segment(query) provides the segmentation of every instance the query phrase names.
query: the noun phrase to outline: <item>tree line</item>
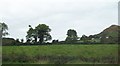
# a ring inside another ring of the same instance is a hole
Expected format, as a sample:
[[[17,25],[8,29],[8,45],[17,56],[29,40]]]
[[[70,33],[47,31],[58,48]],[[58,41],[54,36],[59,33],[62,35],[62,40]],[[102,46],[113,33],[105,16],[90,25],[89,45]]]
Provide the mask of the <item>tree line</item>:
[[[103,37],[96,35],[85,36],[87,35],[82,35],[82,37],[78,37],[77,32],[76,30],[72,29],[67,30],[67,36],[65,40],[63,41],[56,40],[52,40],[52,38],[51,33],[50,35],[51,30],[49,26],[45,24],[40,24],[35,27],[31,27],[33,26],[29,25],[29,29],[28,29],[26,37],[26,42],[24,43],[24,41],[22,38],[21,41],[18,39],[15,40],[13,44],[64,44],[66,43],[67,44],[97,44],[98,43],[99,44],[104,42],[101,40],[105,39],[104,40],[108,37],[101,38]],[[8,31],[7,33],[8,28],[7,24],[3,23],[0,23],[0,25],[2,25],[1,29],[2,33],[2,36],[5,36],[9,34]],[[50,40],[51,40],[53,41],[51,42],[46,42]],[[4,38],[3,38],[4,40],[6,39]],[[11,40],[13,40],[12,38]],[[110,43],[109,41],[108,43]]]

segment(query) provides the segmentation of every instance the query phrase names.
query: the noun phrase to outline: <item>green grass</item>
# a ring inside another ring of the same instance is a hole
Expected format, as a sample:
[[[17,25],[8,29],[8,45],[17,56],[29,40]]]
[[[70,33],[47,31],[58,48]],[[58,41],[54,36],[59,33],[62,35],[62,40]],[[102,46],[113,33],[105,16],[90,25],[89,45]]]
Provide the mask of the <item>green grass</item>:
[[[118,46],[116,45],[111,45],[108,44],[104,45],[48,45],[32,46],[3,46],[3,63],[30,63],[45,64],[49,63],[54,64],[73,64],[90,63],[117,63],[118,53]]]

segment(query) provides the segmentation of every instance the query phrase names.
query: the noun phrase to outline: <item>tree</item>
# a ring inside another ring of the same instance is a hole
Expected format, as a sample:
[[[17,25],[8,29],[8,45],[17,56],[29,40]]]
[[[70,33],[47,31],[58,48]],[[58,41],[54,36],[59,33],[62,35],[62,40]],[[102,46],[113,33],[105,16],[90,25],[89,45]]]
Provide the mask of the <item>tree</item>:
[[[82,42],[87,42],[88,41],[88,37],[86,35],[82,35],[81,39],[80,40],[84,41]]]
[[[92,40],[92,38],[96,38],[92,35],[88,36],[90,37],[86,37],[90,40]]]
[[[2,36],[5,36],[9,34],[8,31],[7,33],[8,28],[7,24],[3,23],[0,23],[0,31],[2,32]]]
[[[53,40],[52,43],[58,43],[60,41],[58,40]]]
[[[38,39],[39,37],[39,41],[42,45],[43,42],[53,39],[52,38],[49,32],[52,30],[49,28],[50,27],[44,24],[40,24],[36,27],[35,28],[35,29],[37,33]]]
[[[77,41],[78,39],[77,33],[76,30],[72,29],[69,29],[67,32],[67,37],[65,41],[69,43],[72,43]]]
[[[49,32],[52,30],[49,28],[50,27],[44,24],[39,24],[39,25],[35,27],[35,29],[32,28],[30,24],[29,27],[30,27],[29,30],[27,32],[27,37],[26,35],[27,39],[28,40],[32,40],[33,42],[37,42],[38,38],[39,39],[39,43],[41,43],[41,44],[45,42],[46,41],[53,39],[52,38]]]
[[[30,26],[32,25],[29,25],[29,30],[27,32],[27,36],[26,37],[28,42],[29,39],[29,41],[33,40],[33,42],[37,42],[37,31]]]
[[[21,43],[25,42],[24,41],[24,39],[21,39]]]

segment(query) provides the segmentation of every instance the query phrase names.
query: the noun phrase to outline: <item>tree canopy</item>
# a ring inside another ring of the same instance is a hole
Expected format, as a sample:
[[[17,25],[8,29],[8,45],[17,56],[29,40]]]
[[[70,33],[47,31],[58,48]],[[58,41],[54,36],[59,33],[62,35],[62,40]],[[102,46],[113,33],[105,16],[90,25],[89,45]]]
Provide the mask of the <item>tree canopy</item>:
[[[30,27],[29,30],[27,32],[27,36],[26,36],[28,41],[29,39],[31,41],[32,39],[32,42],[39,42],[40,44],[44,43],[44,42],[52,39],[52,38],[49,32],[52,30],[49,28],[50,27],[45,24],[40,24],[34,28],[33,29],[30,24],[29,27]]]
[[[7,24],[3,23],[0,23],[0,31],[2,32],[2,36],[5,36],[9,34],[8,31],[7,33],[8,28]]]
[[[76,30],[72,29],[69,29],[67,32],[67,37],[65,41],[69,43],[69,42],[73,42],[77,41],[78,38]]]

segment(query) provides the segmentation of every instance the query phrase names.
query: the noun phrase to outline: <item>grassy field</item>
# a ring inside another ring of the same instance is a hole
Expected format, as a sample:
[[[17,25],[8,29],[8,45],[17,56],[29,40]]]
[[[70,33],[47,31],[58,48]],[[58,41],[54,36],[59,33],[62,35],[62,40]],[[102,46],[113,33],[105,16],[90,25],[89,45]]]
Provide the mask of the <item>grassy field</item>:
[[[6,63],[25,63],[42,64],[91,64],[93,63],[98,64],[117,63],[118,53],[118,45],[111,45],[107,44],[105,45],[48,45],[32,46],[3,46],[2,48],[3,54],[2,52],[3,56],[3,61],[4,65]]]

